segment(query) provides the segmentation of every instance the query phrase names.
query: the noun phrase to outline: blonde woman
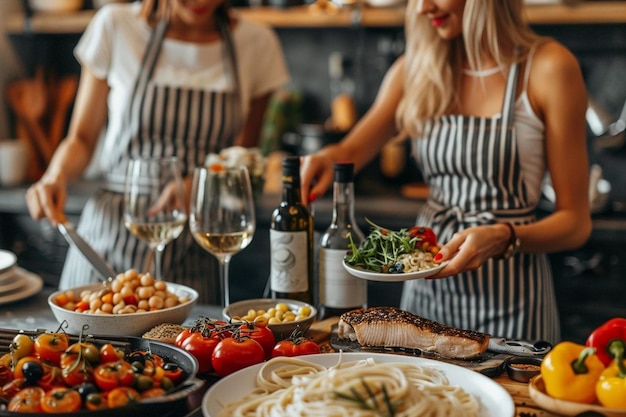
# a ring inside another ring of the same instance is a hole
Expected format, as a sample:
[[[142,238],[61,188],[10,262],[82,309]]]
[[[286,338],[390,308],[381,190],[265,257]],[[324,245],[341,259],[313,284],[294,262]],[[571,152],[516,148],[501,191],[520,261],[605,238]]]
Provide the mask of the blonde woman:
[[[194,167],[203,164],[206,156],[231,145],[256,146],[270,94],[288,80],[288,73],[277,36],[269,28],[242,18],[229,8],[225,0],[145,0],[141,2],[109,4],[98,11],[75,49],[75,54],[81,65],[81,80],[68,134],[42,178],[27,191],[27,202],[32,218],[48,218],[55,226],[62,218],[67,184],[81,176],[96,151],[99,134],[103,127],[107,127],[101,152],[97,153],[98,164],[105,179],[104,185],[87,204],[83,211],[78,231],[121,273],[133,267],[144,272],[150,251],[146,244],[132,236],[124,228],[122,216],[122,195],[125,170],[129,159],[136,156],[176,156],[181,161],[188,188]],[[200,302],[218,303],[221,292],[218,283],[216,262],[194,243],[186,230],[179,238],[166,246],[162,268],[164,279],[194,287],[200,292]],[[96,281],[97,277],[79,253],[70,248],[60,282],[61,289]]]
[[[417,216],[417,224],[432,226],[443,245],[435,261],[449,262],[433,279],[406,281],[400,307],[449,325],[486,332],[494,336],[556,342],[561,334],[551,272],[546,253],[580,247],[591,232],[590,210],[586,195],[588,180],[585,127],[586,90],[577,59],[557,41],[536,35],[523,20],[523,0],[410,0],[406,12],[406,51],[387,72],[373,105],[343,141],[305,159],[302,172],[303,194],[311,200],[324,193],[332,181],[332,161],[351,159],[357,168],[363,168],[396,133],[408,136],[415,157],[430,190],[426,206]],[[549,173],[557,194],[556,210],[540,220],[534,216],[545,173]]]

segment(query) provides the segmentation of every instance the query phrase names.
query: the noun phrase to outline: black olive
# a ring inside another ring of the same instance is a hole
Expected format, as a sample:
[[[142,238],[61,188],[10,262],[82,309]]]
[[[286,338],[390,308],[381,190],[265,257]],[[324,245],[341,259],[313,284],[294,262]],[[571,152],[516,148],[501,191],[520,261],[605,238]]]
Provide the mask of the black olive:
[[[167,371],[174,371],[179,369],[179,368],[178,364],[170,362],[163,364],[163,369]]]
[[[22,366],[22,371],[26,380],[32,384],[36,383],[43,375],[44,373],[43,369],[40,363],[33,361],[26,361]]]
[[[80,394],[84,402],[86,400],[88,395],[94,393],[99,392],[97,387],[95,384],[86,382],[82,384],[75,387],[76,391]]]

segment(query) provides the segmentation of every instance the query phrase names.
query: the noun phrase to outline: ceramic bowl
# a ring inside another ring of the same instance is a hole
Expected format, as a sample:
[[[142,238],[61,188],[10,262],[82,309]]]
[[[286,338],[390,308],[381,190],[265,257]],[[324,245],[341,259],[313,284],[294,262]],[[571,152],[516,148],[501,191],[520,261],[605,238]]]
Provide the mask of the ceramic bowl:
[[[515,381],[525,383],[530,381],[535,376],[540,374],[540,367],[542,360],[541,358],[525,357],[513,357],[506,360],[504,365],[509,378]]]
[[[288,338],[297,327],[305,334],[316,318],[317,312],[314,306],[304,302],[286,299],[259,298],[255,299],[244,300],[233,303],[223,309],[223,315],[226,320],[230,320],[234,318],[243,317],[252,309],[257,311],[262,310],[266,311],[280,303],[286,304],[292,312],[298,311],[303,307],[307,307],[311,313],[307,317],[303,319],[275,324],[268,324],[268,326],[273,332],[277,340],[282,340]]]
[[[175,294],[179,297],[186,297],[188,301],[173,307],[146,312],[140,312],[124,314],[101,314],[76,312],[59,306],[55,301],[60,294],[67,291],[56,291],[49,296],[48,303],[54,315],[59,323],[67,322],[65,331],[70,334],[79,334],[84,325],[89,325],[87,333],[95,335],[133,336],[138,337],[159,324],[168,323],[182,324],[188,317],[198,298],[198,292],[191,288],[180,284],[167,283],[168,291]],[[102,288],[102,284],[95,284],[72,289],[76,295],[85,290],[96,291]]]

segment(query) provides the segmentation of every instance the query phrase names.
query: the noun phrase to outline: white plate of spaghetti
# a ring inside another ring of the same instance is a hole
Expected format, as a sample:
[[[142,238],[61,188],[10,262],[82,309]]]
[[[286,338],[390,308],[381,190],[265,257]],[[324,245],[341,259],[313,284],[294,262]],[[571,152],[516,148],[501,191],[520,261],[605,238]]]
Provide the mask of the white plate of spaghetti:
[[[396,417],[426,415],[478,417],[513,417],[515,410],[513,399],[503,387],[482,374],[455,365],[426,358],[377,353],[330,353],[289,358],[276,358],[264,363],[245,368],[220,380],[209,389],[203,398],[202,409],[204,417],[240,416],[245,417],[281,416],[296,417],[303,415],[326,417],[347,415],[367,417],[381,415],[392,415]]]
[[[352,275],[359,278],[373,281],[392,282],[404,281],[427,278],[434,275],[442,269],[447,262],[443,262],[433,267],[410,272],[406,272],[386,273],[369,271],[358,267],[354,267],[350,265],[344,260],[343,263],[343,267]]]

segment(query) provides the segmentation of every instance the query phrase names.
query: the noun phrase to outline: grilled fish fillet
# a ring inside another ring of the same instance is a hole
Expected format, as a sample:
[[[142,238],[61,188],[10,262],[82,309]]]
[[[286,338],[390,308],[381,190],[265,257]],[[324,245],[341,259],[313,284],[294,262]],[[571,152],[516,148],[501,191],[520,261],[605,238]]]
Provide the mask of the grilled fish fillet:
[[[487,334],[475,331],[459,329],[426,319],[395,307],[372,307],[372,308],[352,310],[341,315],[338,326],[338,337],[358,342],[361,346],[378,347],[396,347],[412,349],[436,353],[449,358],[468,359],[480,357],[487,349],[491,337]]]

